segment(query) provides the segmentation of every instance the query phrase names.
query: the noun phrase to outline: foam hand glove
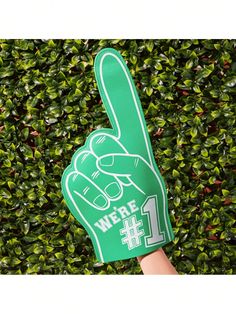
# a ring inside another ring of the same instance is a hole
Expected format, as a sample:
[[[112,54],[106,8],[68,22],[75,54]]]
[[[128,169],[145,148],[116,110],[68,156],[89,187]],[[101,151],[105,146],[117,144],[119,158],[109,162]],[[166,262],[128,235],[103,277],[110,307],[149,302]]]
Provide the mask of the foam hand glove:
[[[115,261],[143,255],[155,250],[169,242],[174,238],[169,218],[165,184],[156,165],[139,98],[128,69],[122,57],[116,50],[108,48],[100,51],[95,60],[95,74],[100,94],[111,123],[113,129],[102,129],[92,132],[86,141],[85,145],[76,151],[70,164],[63,173],[62,182],[62,191],[67,204],[74,217],[82,224],[87,231],[93,243],[97,259],[103,262]]]

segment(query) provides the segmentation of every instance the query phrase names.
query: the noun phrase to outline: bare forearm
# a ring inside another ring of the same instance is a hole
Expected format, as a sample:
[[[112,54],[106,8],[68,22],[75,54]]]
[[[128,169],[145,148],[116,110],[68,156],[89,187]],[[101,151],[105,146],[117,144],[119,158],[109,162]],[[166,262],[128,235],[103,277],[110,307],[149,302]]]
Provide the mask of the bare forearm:
[[[144,256],[139,257],[137,258],[140,264],[142,270],[145,275],[152,274],[178,274],[174,267],[171,263],[166,255],[162,249],[158,249],[158,250]]]

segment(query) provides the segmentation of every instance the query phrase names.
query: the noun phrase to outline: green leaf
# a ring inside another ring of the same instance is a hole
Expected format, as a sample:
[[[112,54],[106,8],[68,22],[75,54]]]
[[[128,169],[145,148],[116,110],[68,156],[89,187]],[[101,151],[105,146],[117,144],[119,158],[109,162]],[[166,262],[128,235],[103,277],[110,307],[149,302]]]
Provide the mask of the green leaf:
[[[214,46],[216,50],[220,50],[221,49],[221,45],[219,44],[214,44]]]
[[[207,147],[208,147],[218,144],[219,142],[218,138],[217,138],[213,136],[209,137],[206,139],[204,146],[205,145]]]
[[[198,132],[197,128],[191,128],[190,131],[190,133],[192,137],[196,137],[198,133]]]
[[[199,254],[197,258],[197,262],[196,260],[197,265],[199,265],[203,263],[203,262],[207,262],[209,259],[208,255],[204,252],[203,252]]]
[[[74,253],[75,249],[75,246],[73,244],[69,244],[68,246],[68,250],[70,253]]]
[[[219,110],[215,110],[213,111],[212,111],[210,115],[214,118],[212,119],[215,119],[219,117],[221,113]]]
[[[225,231],[221,232],[220,239],[221,240],[223,240],[227,238],[227,233],[228,232]]]
[[[4,199],[5,197],[5,199],[9,199],[13,196],[11,194],[7,189],[3,188],[0,190],[0,197]]]
[[[20,264],[21,262],[21,260],[16,257],[13,257],[11,261],[11,264],[13,267]]]
[[[166,122],[163,118],[157,117],[156,121],[157,120],[158,127],[162,127],[160,128],[164,127],[165,123],[166,125]]]
[[[208,150],[205,148],[204,147],[201,151],[201,155],[204,157],[208,157],[209,153],[208,155]]]
[[[229,190],[223,189],[222,188],[222,192],[223,196],[228,196],[230,194]]]
[[[178,171],[174,169],[173,169],[172,173],[173,177],[178,177],[180,175],[179,171]]]
[[[33,251],[35,254],[39,254],[43,251],[43,247],[41,246],[36,245]]]
[[[64,254],[62,252],[58,252],[56,253],[55,254],[56,258],[62,260],[64,258]]]
[[[191,87],[192,85],[192,81],[190,80],[185,80],[184,83],[186,86]]]
[[[33,158],[33,153],[30,147],[28,147],[30,146],[26,144],[22,144],[22,146],[20,148],[21,152],[23,153],[25,158],[27,159],[25,160]]]
[[[54,248],[48,245],[46,247],[47,252],[49,252],[49,253],[53,251],[54,249]]]
[[[21,224],[21,229],[22,231],[25,235],[28,234],[30,228],[30,224],[29,220],[26,221]]]
[[[5,266],[8,266],[6,265],[10,264],[11,259],[8,257],[6,256],[1,259],[1,264]]]
[[[208,181],[209,181],[210,184],[214,184],[216,179],[216,177],[215,176],[211,176]]]
[[[1,67],[0,70],[0,79],[3,79],[4,78],[13,76],[14,72],[14,70],[9,66],[7,67]]]
[[[34,191],[27,193],[27,196],[29,200],[35,200],[37,197]]]
[[[34,157],[37,158],[41,158],[42,156],[43,155],[39,152],[41,151],[38,151],[36,148],[34,152]]]
[[[149,96],[151,96],[153,92],[153,89],[151,87],[147,87],[146,90],[146,94]]]
[[[202,162],[201,161],[197,161],[195,162],[194,162],[192,166],[194,167],[192,168],[200,169],[202,165]]]
[[[233,87],[236,85],[236,76],[235,76],[231,78],[229,78],[227,79],[224,84],[228,87],[232,88]]]
[[[154,43],[153,40],[148,40],[146,43],[147,50],[150,52],[152,52],[154,47]]]
[[[210,64],[212,65],[206,66],[199,71],[196,77],[197,80],[202,80],[200,79],[206,78],[213,72],[214,68],[214,64]]]
[[[22,139],[23,141],[27,140],[27,139],[29,135],[29,128],[25,128],[23,129],[22,129],[21,133]]]
[[[192,110],[193,106],[193,104],[189,104],[191,103],[188,104],[183,107],[183,110],[188,112],[188,111]]]
[[[5,159],[3,163],[4,167],[10,168],[11,166],[12,165],[10,160],[9,159]]]
[[[135,65],[137,62],[137,57],[135,55],[131,55],[130,59],[131,63]]]
[[[181,201],[179,197],[175,197],[174,202],[175,207],[178,207],[180,205],[180,201]]]
[[[193,43],[189,40],[184,40],[181,46],[181,49],[188,49],[192,44]]]
[[[220,171],[218,167],[216,167],[213,169],[213,173],[217,175],[220,175]]]
[[[199,86],[198,85],[194,85],[193,88],[194,92],[197,93],[201,93],[201,90]]]
[[[196,104],[195,107],[195,112],[199,113],[203,113],[204,111],[200,105],[198,104]]]
[[[193,59],[192,61],[191,59],[187,61],[185,65],[186,70],[187,69],[191,69],[193,65]]]

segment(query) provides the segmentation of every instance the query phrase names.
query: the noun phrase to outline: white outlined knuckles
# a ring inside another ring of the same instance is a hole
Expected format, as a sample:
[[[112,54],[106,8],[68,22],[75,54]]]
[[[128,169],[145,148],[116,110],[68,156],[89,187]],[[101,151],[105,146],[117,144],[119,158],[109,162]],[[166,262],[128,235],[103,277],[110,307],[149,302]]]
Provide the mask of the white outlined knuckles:
[[[77,150],[73,156],[71,163],[63,173],[62,182],[62,191],[67,204],[74,217],[84,226],[92,241],[98,261],[106,262],[126,259],[146,254],[170,242],[174,237],[168,214],[168,208],[165,184],[156,165],[139,98],[129,71],[124,60],[116,50],[107,47],[99,52],[95,60],[95,75],[101,97],[112,126],[112,129],[102,129],[92,132],[86,141],[85,145]]]

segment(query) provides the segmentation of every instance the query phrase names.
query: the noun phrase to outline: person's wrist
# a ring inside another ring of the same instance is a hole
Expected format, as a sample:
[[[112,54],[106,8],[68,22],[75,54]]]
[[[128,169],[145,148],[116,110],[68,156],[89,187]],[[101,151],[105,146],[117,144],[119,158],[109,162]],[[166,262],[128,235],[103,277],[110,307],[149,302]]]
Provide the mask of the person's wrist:
[[[138,256],[137,259],[140,264],[141,262],[145,257],[149,256],[154,253],[160,251],[162,251],[162,249],[160,248],[156,250],[151,252],[144,255]]]
[[[145,255],[137,257],[138,260],[140,264],[140,266],[144,274],[178,274],[174,267],[166,255],[162,248],[160,248],[156,250]]]

